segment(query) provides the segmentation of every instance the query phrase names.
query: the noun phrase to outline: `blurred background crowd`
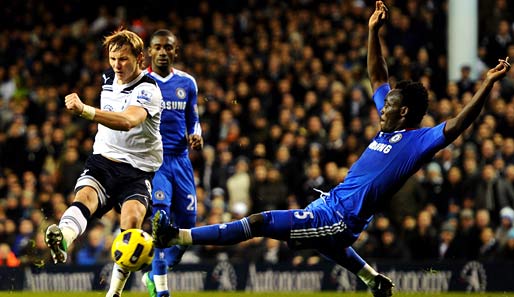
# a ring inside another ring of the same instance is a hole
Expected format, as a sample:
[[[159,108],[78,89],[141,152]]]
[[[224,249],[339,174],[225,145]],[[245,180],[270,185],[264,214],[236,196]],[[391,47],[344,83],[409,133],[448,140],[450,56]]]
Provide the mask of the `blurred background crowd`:
[[[121,1],[69,1],[55,1],[51,7],[41,0],[3,2],[0,20],[0,266],[43,265],[51,259],[44,243],[43,229],[58,220],[73,198],[74,185],[92,148],[96,125],[68,113],[63,107],[65,94],[77,92],[86,104],[98,106],[102,72],[109,67],[101,43],[103,37],[121,26],[137,32],[145,41],[158,28],[169,28],[182,42],[176,67],[190,73],[196,78],[199,91],[198,102],[205,143],[204,150],[190,152],[197,181],[198,225],[230,221],[252,213],[270,209],[301,208],[319,196],[315,189],[327,191],[343,180],[350,167],[378,131],[378,115],[373,103],[366,67],[368,19],[374,5],[373,0],[351,0],[329,1],[305,0],[278,1],[272,0],[190,0],[185,4],[178,1],[151,1],[139,6],[127,6]],[[367,259],[385,259],[397,261],[492,260],[514,260],[514,70],[495,86],[483,114],[466,133],[442,151],[405,184],[353,246]],[[470,100],[484,72],[502,57],[514,57],[514,6],[506,0],[480,0],[479,64],[462,66],[459,81],[447,81],[446,31],[448,0],[390,0],[391,16],[384,32],[391,82],[407,79],[420,80],[429,91],[430,103],[423,125],[432,126],[456,114]],[[324,260],[309,251],[293,252],[277,241],[257,238],[232,247],[191,247],[182,261],[189,263],[219,259],[310,265]],[[88,227],[87,234],[74,245],[70,264],[89,265],[109,261],[110,244],[117,229],[118,214],[111,212]]]

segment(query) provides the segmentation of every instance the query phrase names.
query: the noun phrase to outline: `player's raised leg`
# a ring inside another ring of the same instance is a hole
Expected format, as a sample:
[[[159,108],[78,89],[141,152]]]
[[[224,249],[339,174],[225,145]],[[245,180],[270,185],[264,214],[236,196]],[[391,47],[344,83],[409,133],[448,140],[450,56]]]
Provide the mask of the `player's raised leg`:
[[[274,210],[250,215],[242,219],[227,223],[203,226],[190,229],[181,229],[170,224],[164,225],[161,217],[167,215],[162,212],[157,212],[153,220],[153,229],[152,233],[155,246],[160,247],[169,247],[175,245],[232,245],[249,239],[255,237],[267,237],[279,240],[288,240],[290,235],[292,222],[291,217],[294,212],[299,210]]]
[[[387,297],[392,296],[392,289],[394,285],[391,279],[382,274],[380,274],[360,257],[352,247],[341,249],[341,245],[338,244],[318,249],[321,254],[347,269],[359,277],[369,288],[375,297]]]
[[[96,190],[89,186],[84,186],[78,190],[74,201],[70,207],[66,210],[60,220],[59,225],[53,224],[46,229],[45,236],[45,242],[50,249],[54,263],[65,263],[67,259],[67,250],[74,240],[85,231],[87,224],[92,212],[96,210],[98,206],[98,196]]]

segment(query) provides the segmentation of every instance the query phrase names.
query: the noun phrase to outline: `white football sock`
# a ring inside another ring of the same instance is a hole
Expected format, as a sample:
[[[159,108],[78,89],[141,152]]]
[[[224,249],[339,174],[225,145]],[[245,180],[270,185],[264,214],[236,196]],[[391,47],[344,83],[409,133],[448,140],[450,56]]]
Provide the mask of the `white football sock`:
[[[191,230],[189,229],[180,229],[179,231],[177,243],[179,245],[192,245],[192,239]]]
[[[154,280],[156,291],[159,292],[168,291],[168,285],[167,278],[167,274],[161,275],[155,275],[154,273]]]
[[[116,294],[120,296],[126,283],[126,282],[130,276],[130,272],[123,269],[118,265],[115,262],[114,264],[111,278],[110,287],[106,295],[106,297],[112,297]]]
[[[59,223],[59,227],[63,233],[64,238],[68,246],[80,235],[86,230],[87,224],[87,219],[82,212],[77,206],[72,205],[63,214]]]
[[[357,276],[367,285],[369,285],[370,282],[374,280],[375,276],[378,275],[378,272],[369,265],[366,263],[362,269],[357,273]]]

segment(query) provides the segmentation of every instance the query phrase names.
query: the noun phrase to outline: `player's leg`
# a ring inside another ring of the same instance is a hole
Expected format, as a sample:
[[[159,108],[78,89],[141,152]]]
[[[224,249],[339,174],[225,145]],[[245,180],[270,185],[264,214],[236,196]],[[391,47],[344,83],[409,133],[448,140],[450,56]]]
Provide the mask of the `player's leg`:
[[[306,209],[280,210],[267,211],[249,216],[234,222],[197,227],[190,229],[181,229],[174,226],[161,224],[161,216],[166,216],[165,213],[157,212],[153,220],[153,233],[154,243],[159,246],[184,245],[232,245],[254,237],[267,237],[287,241],[292,248],[316,248],[320,241],[320,235],[325,236],[327,232],[343,232],[339,216],[334,217],[333,210],[328,207],[321,197],[312,203]]]
[[[392,296],[392,287],[394,287],[393,281],[384,275],[379,273],[363,260],[351,246],[344,248],[343,247],[348,244],[344,242],[335,242],[333,244],[317,249],[321,254],[347,269],[359,277],[371,290],[374,297],[385,297]]]
[[[149,209],[151,204],[151,181],[154,174],[145,172],[124,165],[123,171],[124,176],[118,179],[118,191],[115,193],[117,201],[121,201],[120,222],[120,228],[122,231],[134,228],[141,228],[144,220],[149,213]],[[106,297],[113,297],[120,296],[127,281],[130,276],[130,272],[125,270],[114,262],[110,285]],[[127,183],[132,186],[126,187]]]
[[[48,227],[45,233],[45,242],[51,251],[52,257],[55,263],[62,263],[66,262],[67,256],[67,249],[77,237],[83,233],[86,229],[88,221],[98,208],[105,207],[106,202],[105,175],[102,170],[103,166],[98,166],[103,160],[92,156],[87,160],[83,174],[79,178],[75,187],[75,196],[74,201],[70,207],[68,207],[62,216],[58,225],[53,224]]]
[[[48,227],[45,233],[45,241],[51,252],[54,263],[64,263],[67,259],[67,250],[76,238],[84,232],[91,214],[95,212],[98,205],[97,195],[95,190],[90,187],[85,187],[78,191],[72,204],[64,213],[58,225],[53,224]]]
[[[156,292],[158,297],[172,296],[169,292],[168,283],[168,278],[166,272],[172,270],[180,261],[188,246],[180,245],[175,245],[164,249],[164,258],[166,259],[165,264],[168,265],[161,268],[164,271],[162,283],[164,285],[161,289],[157,287],[157,282],[155,282],[156,286]],[[177,226],[181,226],[185,228],[190,228],[194,226],[196,221],[196,213],[189,213],[185,212],[175,211],[173,216],[175,217],[174,221]],[[152,270],[155,274],[155,270],[152,266]],[[158,276],[154,274],[154,280]],[[154,248],[157,250],[161,250],[163,249]],[[175,203],[175,197],[173,200]]]
[[[172,176],[174,177],[172,181],[173,187],[173,193],[171,201],[171,213],[173,217],[173,224],[179,228],[188,229],[195,227],[196,223],[196,207],[197,203],[196,196],[196,189],[193,171],[193,168],[188,156],[174,158],[171,169],[173,172]],[[165,250],[167,263],[170,270],[177,264],[179,263],[188,246],[180,246],[176,245]]]
[[[167,277],[167,269],[168,265],[165,254],[165,249],[155,247],[151,270],[143,274],[143,283],[146,287],[151,297],[162,296],[169,296]],[[165,156],[165,161],[161,167],[156,173],[152,181],[153,189],[152,197],[153,207],[153,215],[157,212],[162,211],[167,214],[166,219],[167,219],[170,212],[171,202],[171,198],[173,194],[169,164],[170,156]],[[164,224],[170,224],[167,220]]]
[[[153,225],[154,240],[156,245],[160,246],[185,245],[232,245],[249,239],[255,237],[267,237],[280,240],[288,240],[291,229],[293,212],[302,210],[274,210],[251,215],[242,219],[228,223],[208,225],[189,229],[180,229],[174,226],[160,224],[161,218],[167,214],[159,212],[154,216]]]

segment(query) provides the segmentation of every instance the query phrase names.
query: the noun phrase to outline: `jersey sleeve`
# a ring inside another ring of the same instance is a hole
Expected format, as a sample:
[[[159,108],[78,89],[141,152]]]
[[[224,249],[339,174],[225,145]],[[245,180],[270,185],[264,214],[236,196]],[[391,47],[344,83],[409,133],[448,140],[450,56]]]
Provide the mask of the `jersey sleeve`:
[[[148,83],[141,83],[132,93],[129,105],[139,106],[145,108],[150,116],[153,116],[160,112],[162,99],[162,95],[160,89],[156,85]]]
[[[448,144],[446,138],[444,134],[444,129],[446,122],[444,122],[432,128],[424,128],[420,129],[420,135],[418,135],[418,149],[422,150],[422,151],[430,153],[434,153],[443,148]]]
[[[385,99],[387,95],[391,89],[389,83],[385,83],[380,86],[380,87],[376,89],[375,93],[373,94],[373,98],[378,113],[380,114],[380,112],[385,104]]]
[[[188,92],[188,97],[186,109],[186,118],[187,132],[189,136],[194,134],[201,135],[202,131],[201,132],[201,127],[199,121],[199,117],[197,104],[198,90],[196,82],[193,78],[191,78],[190,85]]]

